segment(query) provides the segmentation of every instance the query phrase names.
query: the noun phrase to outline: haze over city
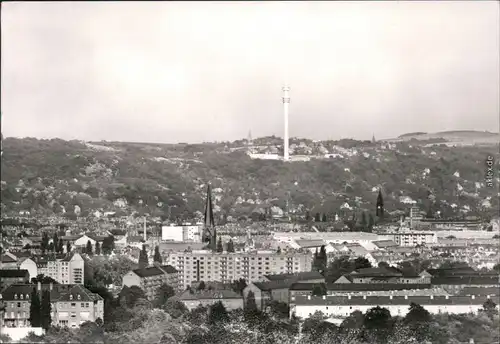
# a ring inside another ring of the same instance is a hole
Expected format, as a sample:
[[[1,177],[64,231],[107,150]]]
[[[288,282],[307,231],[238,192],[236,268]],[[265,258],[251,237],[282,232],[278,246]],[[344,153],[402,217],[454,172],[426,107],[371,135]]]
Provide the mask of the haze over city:
[[[472,130],[498,131],[499,95],[499,3],[492,1],[448,2],[220,2],[198,3],[192,2],[2,3],[2,132],[4,136],[152,142],[191,142],[233,140],[246,137],[250,129],[254,137],[272,135],[283,136],[281,88],[285,82],[291,87],[289,136],[320,139],[360,138],[388,138],[415,131]]]

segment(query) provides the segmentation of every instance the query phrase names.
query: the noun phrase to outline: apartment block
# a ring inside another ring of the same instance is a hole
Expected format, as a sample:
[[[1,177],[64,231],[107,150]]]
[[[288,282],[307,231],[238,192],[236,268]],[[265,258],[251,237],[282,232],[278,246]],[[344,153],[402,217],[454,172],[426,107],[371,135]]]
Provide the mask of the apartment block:
[[[401,231],[399,232],[388,233],[380,236],[384,238],[384,239],[393,241],[400,246],[407,247],[414,247],[418,245],[428,245],[433,244],[437,242],[437,238],[436,233],[432,232],[418,231]]]
[[[179,271],[170,265],[157,265],[157,266],[140,269],[136,269],[129,272],[123,277],[123,285],[128,287],[137,286],[143,290],[149,300],[153,300],[157,297],[159,288],[162,284],[166,284],[172,287],[176,291],[182,290],[180,275]]]
[[[76,328],[86,321],[94,322],[98,319],[104,320],[104,301],[102,297],[91,292],[82,286],[77,284],[69,285],[58,284],[42,285],[39,282],[37,285],[31,284],[15,284],[8,287],[0,294],[3,305],[3,314],[0,314],[1,322],[0,326],[13,327],[30,327],[29,319],[30,313],[30,299],[33,289],[37,290],[41,296],[42,291],[49,290],[50,292],[52,325],[57,326]]]
[[[211,251],[203,250],[183,252],[175,252],[168,255],[167,262],[179,271],[181,278],[181,284],[185,287],[190,286],[193,282],[202,281],[206,282],[210,281],[227,283],[242,278],[248,281],[259,281],[264,280],[264,275],[273,274],[289,274],[307,271],[311,271],[312,255],[308,252],[295,252],[277,253],[274,251],[260,251],[228,253],[215,253]]]
[[[50,277],[59,283],[64,284],[84,284],[84,261],[81,255],[75,252],[73,252],[60,259],[53,257],[47,259],[35,257],[26,259],[21,263],[20,268],[28,270],[30,275],[30,279],[35,277],[40,274]]]

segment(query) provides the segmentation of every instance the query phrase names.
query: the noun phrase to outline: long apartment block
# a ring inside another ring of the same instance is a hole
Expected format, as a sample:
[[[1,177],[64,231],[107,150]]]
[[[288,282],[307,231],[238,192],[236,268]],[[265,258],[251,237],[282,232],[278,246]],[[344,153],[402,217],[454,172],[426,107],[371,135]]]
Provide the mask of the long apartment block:
[[[309,252],[303,253],[294,252],[292,253],[278,253],[274,251],[260,251],[228,253],[215,253],[211,251],[203,250],[198,251],[184,252],[177,252],[171,253],[167,259],[167,262],[179,271],[181,283],[184,287],[188,286],[197,281],[216,281],[226,283],[242,278],[248,281],[256,281],[263,280],[263,275],[274,274],[290,274],[299,272],[310,271],[312,264],[312,256]]]

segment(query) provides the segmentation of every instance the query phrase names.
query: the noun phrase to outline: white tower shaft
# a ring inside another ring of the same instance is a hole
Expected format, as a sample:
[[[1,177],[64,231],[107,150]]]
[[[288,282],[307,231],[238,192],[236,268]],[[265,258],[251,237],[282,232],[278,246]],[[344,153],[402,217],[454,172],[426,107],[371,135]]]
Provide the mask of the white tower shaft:
[[[143,234],[145,243],[147,241],[146,226],[146,217],[144,217],[144,225],[143,223],[144,228],[144,232]]]
[[[290,99],[289,94],[290,88],[286,86],[284,87],[283,88],[283,96],[284,118],[284,147],[284,161],[288,161],[289,159],[289,134],[288,130],[289,110]]]

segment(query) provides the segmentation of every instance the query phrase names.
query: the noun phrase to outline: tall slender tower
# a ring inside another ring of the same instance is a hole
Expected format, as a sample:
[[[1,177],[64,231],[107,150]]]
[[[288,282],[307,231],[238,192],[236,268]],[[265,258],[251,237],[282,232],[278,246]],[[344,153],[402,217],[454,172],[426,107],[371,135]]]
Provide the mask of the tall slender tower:
[[[282,98],[284,110],[284,147],[283,145],[284,150],[284,154],[283,158],[285,162],[289,160],[289,135],[288,130],[289,110],[290,98],[289,93],[290,89],[288,86],[284,86],[282,90],[283,90],[283,96]]]
[[[216,231],[215,227],[213,211],[213,207],[211,195],[211,186],[212,185],[208,184],[207,189],[207,196],[205,209],[204,220],[204,227],[202,235],[202,242],[208,242],[212,250],[216,250]]]
[[[144,230],[143,237],[144,235],[144,240],[145,242],[147,241],[146,226],[147,228],[146,223],[146,217],[144,217],[144,225],[143,223]]]

